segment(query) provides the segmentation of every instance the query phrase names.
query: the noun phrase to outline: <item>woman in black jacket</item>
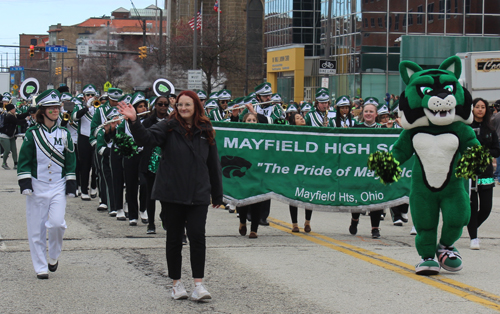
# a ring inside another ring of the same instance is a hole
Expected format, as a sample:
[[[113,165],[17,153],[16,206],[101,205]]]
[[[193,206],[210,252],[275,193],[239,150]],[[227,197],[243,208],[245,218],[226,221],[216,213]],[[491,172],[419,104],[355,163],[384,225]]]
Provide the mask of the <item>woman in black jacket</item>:
[[[177,299],[184,299],[188,297],[186,290],[181,282],[182,240],[185,227],[190,242],[191,268],[195,283],[195,288],[191,296],[192,300],[210,299],[211,295],[202,284],[204,273],[206,248],[205,239],[205,228],[208,206],[211,202],[217,208],[222,202],[222,180],[221,167],[215,140],[215,133],[209,120],[204,114],[202,105],[196,93],[191,91],[182,91],[177,98],[175,108],[167,120],[159,122],[147,129],[141,123],[137,123],[137,116],[133,107],[123,102],[119,103],[118,109],[128,120],[131,132],[139,145],[161,146],[162,156],[158,167],[152,194],[152,198],[158,200],[162,203],[163,210],[161,216],[163,223],[167,230],[166,253],[169,277],[173,279],[172,298]]]
[[[21,125],[26,122],[25,118],[29,115],[29,113],[19,114],[21,115],[16,115],[15,105],[11,104],[7,104],[5,108],[5,112],[2,113],[4,121],[4,125],[0,130],[0,145],[4,148],[2,168],[9,170],[10,168],[7,164],[7,160],[10,152],[12,152],[12,156],[14,163],[14,169],[17,169],[17,165],[18,159],[15,133],[18,125]]]
[[[493,165],[490,163],[483,173],[478,176],[477,182],[473,180],[470,199],[471,199],[471,215],[469,223],[467,227],[471,240],[470,249],[477,250],[480,248],[477,233],[479,227],[488,217],[492,209],[493,189],[495,183],[493,175]],[[472,112],[474,116],[474,120],[471,125],[474,130],[481,145],[489,149],[490,154],[495,158],[500,156],[500,148],[497,135],[495,130],[490,123],[491,113],[487,101],[481,98],[477,98],[473,100],[473,108]]]

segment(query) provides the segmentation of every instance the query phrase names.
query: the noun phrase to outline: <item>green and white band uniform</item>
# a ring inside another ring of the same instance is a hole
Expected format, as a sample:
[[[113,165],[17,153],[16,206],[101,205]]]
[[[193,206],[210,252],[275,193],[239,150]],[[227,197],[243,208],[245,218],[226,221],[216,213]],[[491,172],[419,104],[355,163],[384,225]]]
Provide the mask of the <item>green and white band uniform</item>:
[[[319,103],[330,102],[330,97],[328,89],[324,88],[321,88],[317,90],[315,97],[316,100],[315,105],[316,110],[305,115],[306,125],[318,127],[322,127],[325,126],[325,114],[327,114],[326,121],[326,127],[335,127],[335,115],[330,114],[329,108],[330,104],[329,103],[326,112],[320,112],[318,109]]]
[[[107,121],[107,117],[113,109],[117,111],[116,107],[112,107],[109,100],[106,103],[101,105],[96,111],[92,119],[91,127],[90,131],[91,131],[89,138],[90,139],[90,143],[93,147],[96,143],[96,139],[95,137],[96,128]],[[126,102],[127,98],[122,99],[123,95],[123,90],[116,88],[110,88],[108,91],[108,96],[110,100],[118,102],[121,99]]]

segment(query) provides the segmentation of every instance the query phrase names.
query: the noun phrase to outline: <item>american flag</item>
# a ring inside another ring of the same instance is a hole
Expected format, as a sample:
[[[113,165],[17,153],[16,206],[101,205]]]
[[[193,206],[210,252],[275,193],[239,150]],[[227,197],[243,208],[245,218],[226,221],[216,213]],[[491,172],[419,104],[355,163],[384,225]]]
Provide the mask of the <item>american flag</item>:
[[[199,10],[197,14],[197,18],[196,29],[199,30],[200,30],[202,25],[202,19],[200,11]],[[194,17],[192,17],[189,21],[190,28],[194,30],[194,26],[195,22],[194,21]]]
[[[218,12],[222,12],[219,10],[219,7],[218,0],[216,0],[214,7],[213,6],[214,11]]]

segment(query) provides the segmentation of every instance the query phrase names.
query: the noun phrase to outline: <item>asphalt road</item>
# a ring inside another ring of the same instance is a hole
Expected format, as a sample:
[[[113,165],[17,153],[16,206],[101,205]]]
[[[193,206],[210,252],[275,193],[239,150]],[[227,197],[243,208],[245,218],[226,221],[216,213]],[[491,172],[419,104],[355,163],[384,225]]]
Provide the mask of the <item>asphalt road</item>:
[[[477,251],[470,250],[467,229],[456,245],[465,261],[463,270],[455,274],[443,270],[439,276],[425,277],[414,275],[414,266],[419,260],[414,245],[414,236],[410,235],[411,221],[402,227],[393,226],[389,218],[381,222],[381,239],[371,239],[369,217],[362,216],[357,237],[348,234],[349,214],[314,212],[312,218],[312,233],[292,234],[287,205],[273,200],[269,227],[259,227],[258,240],[238,235],[239,222],[235,215],[221,209],[209,209],[207,228],[207,259],[205,285],[214,298],[205,302],[182,300],[173,301],[170,297],[171,280],[167,276],[165,256],[165,233],[157,222],[157,235],[146,235],[146,225],[131,226],[96,210],[98,204],[96,200],[85,202],[75,198],[68,201],[66,220],[68,226],[57,272],[50,274],[50,280],[38,280],[32,266],[27,238],[25,215],[25,198],[19,192],[15,171],[0,169],[0,313],[451,313],[491,313],[500,310],[500,274],[496,270],[499,260],[500,186],[495,189],[494,208],[490,217],[479,230],[481,249]],[[183,251],[183,280],[189,293],[193,289],[189,260],[189,245]],[[304,210],[299,208],[299,225],[303,228]]]

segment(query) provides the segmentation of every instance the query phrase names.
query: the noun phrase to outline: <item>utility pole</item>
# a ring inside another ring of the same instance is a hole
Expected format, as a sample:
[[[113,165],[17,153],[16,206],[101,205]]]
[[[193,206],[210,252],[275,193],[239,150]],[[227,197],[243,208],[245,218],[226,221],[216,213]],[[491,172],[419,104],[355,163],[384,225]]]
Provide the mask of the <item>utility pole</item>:
[[[110,36],[109,25],[110,27],[110,23],[108,20],[107,25],[107,39],[106,50],[108,50],[107,54],[106,65],[106,81],[107,83],[110,79],[110,65],[109,50]]]
[[[164,66],[163,61],[163,50],[162,41],[163,43],[162,37],[163,31],[162,33],[163,27],[163,11],[164,10],[160,9],[160,13],[159,30],[159,57],[160,69],[160,73],[163,77],[163,70]]]
[[[197,20],[198,4],[198,0],[194,0],[194,27],[193,46],[193,68],[191,69],[196,70],[197,68]]]

